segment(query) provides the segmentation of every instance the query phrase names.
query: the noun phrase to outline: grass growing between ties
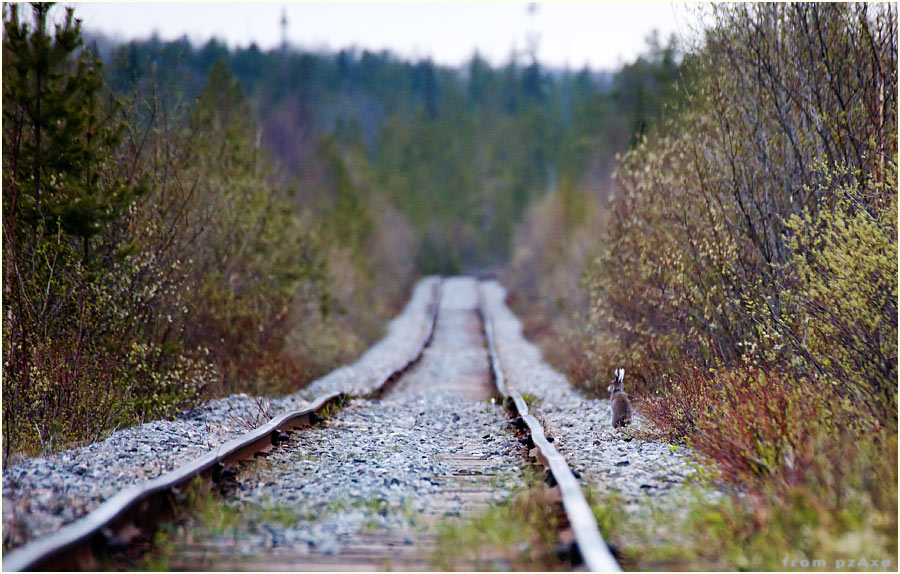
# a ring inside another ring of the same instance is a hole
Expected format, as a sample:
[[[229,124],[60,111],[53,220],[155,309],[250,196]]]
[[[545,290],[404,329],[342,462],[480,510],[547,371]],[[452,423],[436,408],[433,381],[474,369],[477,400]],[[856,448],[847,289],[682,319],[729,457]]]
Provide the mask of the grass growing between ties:
[[[404,499],[400,502],[387,500],[381,497],[356,499],[351,505],[355,508],[361,509],[365,515],[363,521],[363,530],[373,533],[378,532],[388,532],[391,528],[389,523],[391,516],[401,516],[415,530],[420,530],[424,528],[419,519],[419,514],[414,507],[410,499]]]
[[[260,532],[264,524],[274,524],[284,527],[291,527],[311,517],[270,499],[258,504],[226,500],[207,483],[198,478],[178,499],[176,520],[160,525],[154,537],[152,550],[137,564],[137,571],[163,571],[186,566],[190,568],[217,563],[222,558],[217,554],[201,554],[196,551],[208,547],[212,553],[215,545],[234,543]],[[192,549],[189,564],[181,565],[184,548]]]
[[[444,570],[481,570],[554,571],[570,569],[570,565],[559,560],[556,555],[558,526],[563,518],[560,506],[549,497],[548,490],[542,485],[539,472],[529,470],[526,474],[526,486],[505,501],[490,508],[482,514],[473,518],[451,520],[443,524],[439,530],[438,545],[433,558],[435,565]]]
[[[357,516],[360,532],[377,533],[391,531],[395,517],[401,516],[415,529],[423,528],[417,521],[418,514],[409,499],[391,500],[381,497],[356,497],[340,496],[325,503],[304,503],[303,498],[283,503],[276,499],[253,500],[225,498],[207,482],[198,479],[178,499],[177,518],[173,521],[160,525],[153,539],[152,550],[136,563],[125,564],[141,571],[184,570],[221,570],[242,569],[248,565],[264,563],[266,552],[282,547],[286,544],[278,531],[305,528],[331,520],[337,515]],[[117,569],[124,560],[106,569]],[[246,480],[250,483],[259,482],[258,478]]]
[[[524,392],[520,394],[522,398],[525,402],[527,406],[531,407],[535,407],[540,405],[541,399],[535,395],[529,392]]]
[[[319,417],[326,421],[335,417],[339,411],[348,404],[350,399],[348,395],[342,395],[334,401],[327,404],[323,407],[321,411],[317,413]]]

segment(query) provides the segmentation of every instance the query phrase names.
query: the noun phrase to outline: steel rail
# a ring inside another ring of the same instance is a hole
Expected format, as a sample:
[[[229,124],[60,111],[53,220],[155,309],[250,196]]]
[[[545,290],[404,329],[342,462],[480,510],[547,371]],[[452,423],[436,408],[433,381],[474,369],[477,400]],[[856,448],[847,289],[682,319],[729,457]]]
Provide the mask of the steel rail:
[[[442,281],[438,280],[435,285],[433,291],[431,308],[429,312],[429,318],[426,326],[426,330],[418,348],[404,364],[381,378],[365,396],[369,397],[380,398],[387,392],[400,377],[420,360],[425,350],[431,342],[433,337],[442,295]]]
[[[332,393],[317,399],[307,408],[283,414],[245,435],[231,440],[200,457],[158,477],[130,487],[118,493],[88,514],[50,534],[27,544],[3,557],[2,564],[4,571],[59,570],[85,569],[95,565],[96,556],[110,548],[123,545],[135,534],[155,526],[157,516],[173,507],[172,497],[196,477],[203,475],[217,480],[227,464],[252,457],[258,453],[267,452],[286,438],[285,431],[309,426],[322,419],[323,411],[333,406],[341,407],[352,396],[345,393]],[[427,324],[419,346],[405,362],[377,381],[372,392],[379,393],[389,386],[418,361],[433,337],[441,293],[441,281],[435,283]]]
[[[495,387],[515,413],[520,417],[527,426],[538,459],[551,473],[559,489],[564,510],[575,538],[578,550],[585,566],[590,571],[602,572],[622,570],[603,539],[592,511],[582,492],[579,484],[564,458],[551,444],[545,436],[542,425],[533,415],[529,414],[527,405],[520,394],[507,386],[496,348],[492,320],[485,305],[483,293],[479,283],[479,308],[487,342]]]

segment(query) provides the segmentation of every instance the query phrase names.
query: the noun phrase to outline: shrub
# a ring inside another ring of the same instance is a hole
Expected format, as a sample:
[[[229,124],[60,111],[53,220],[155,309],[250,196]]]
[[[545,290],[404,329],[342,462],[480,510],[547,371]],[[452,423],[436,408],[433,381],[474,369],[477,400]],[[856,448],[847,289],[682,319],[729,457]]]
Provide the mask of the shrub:
[[[588,327],[597,355],[627,366],[642,379],[644,396],[637,406],[671,440],[684,441],[713,462],[721,477],[739,487],[727,505],[691,525],[710,531],[709,539],[698,536],[692,551],[708,557],[705,548],[730,555],[738,568],[782,567],[774,561],[790,548],[831,558],[846,550],[865,551],[858,539],[872,535],[876,547],[896,557],[897,357],[897,240],[896,69],[897,17],[895,5],[720,5],[711,8],[711,23],[695,61],[703,74],[687,111],[619,159],[608,227],[586,276],[592,301]]]
[[[701,73],[690,99],[692,110],[670,120],[663,131],[648,138],[621,159],[616,172],[616,190],[606,231],[587,275],[592,307],[588,331],[613,335],[621,346],[618,362],[628,363],[649,388],[663,372],[677,369],[686,358],[709,367],[733,363],[748,354],[759,356],[789,346],[793,328],[760,328],[764,314],[772,324],[795,312],[796,301],[782,295],[797,287],[797,250],[808,252],[807,243],[797,243],[789,223],[802,214],[805,221],[818,221],[820,210],[836,213],[838,189],[853,194],[853,210],[876,222],[893,208],[896,186],[895,130],[896,120],[896,15],[893,7],[858,5],[744,5],[714,7],[704,46],[693,59]],[[842,70],[857,60],[868,75],[843,75],[831,82],[813,70]],[[891,305],[871,299],[857,303],[875,305],[889,317]],[[890,255],[891,244],[875,245],[856,245]],[[883,233],[894,235],[889,223],[879,223]],[[890,276],[890,266],[878,272]]]
[[[4,6],[3,131],[4,170],[3,174],[4,292],[3,340],[4,358],[4,460],[15,450],[32,451],[65,441],[96,439],[105,429],[134,414],[120,407],[137,393],[133,374],[155,354],[157,360],[167,354],[152,343],[138,353],[132,345],[147,323],[146,313],[152,308],[152,293],[164,288],[153,273],[145,274],[122,234],[138,197],[147,191],[143,185],[126,177],[115,160],[123,140],[124,124],[119,120],[119,104],[104,97],[99,63],[82,46],[79,23],[70,8],[52,35],[48,29],[50,5],[34,4],[32,20],[20,20],[17,6]],[[163,378],[143,386],[150,393],[159,393]]]
[[[580,284],[580,276],[588,261],[593,246],[601,232],[604,216],[600,198],[583,188],[577,188],[568,177],[563,177],[558,189],[542,198],[531,207],[525,219],[518,227],[512,259],[502,276],[502,282],[510,288],[509,302],[522,321],[526,336],[540,342],[547,360],[565,371],[572,380],[579,383],[610,375],[605,368],[598,369],[602,362],[594,361],[585,342],[586,335],[580,328],[582,315],[589,304]]]
[[[790,280],[783,296],[785,311],[779,319],[768,312],[760,322],[770,333],[778,333],[777,341],[795,355],[790,361],[793,368],[810,377],[822,378],[835,387],[840,396],[858,405],[863,414],[874,418],[871,422],[897,420],[897,274],[896,192],[870,182],[863,193],[854,186],[835,189],[826,198],[834,207],[820,207],[814,215],[807,209],[802,216],[794,215],[787,223],[791,252],[789,266]]]
[[[674,564],[727,564],[726,568],[779,568],[784,556],[837,560],[859,555],[881,559],[896,557],[897,445],[896,427],[873,425],[860,411],[862,406],[840,393],[838,388],[796,378],[794,374],[767,370],[763,367],[746,364],[736,369],[707,370],[694,366],[666,380],[661,391],[642,400],[638,409],[672,440],[685,442],[716,465],[715,476],[739,487],[736,493],[717,504],[699,501],[676,530],[686,533]],[[663,549],[625,553],[641,563],[649,555],[668,555]],[[659,542],[644,541],[651,548]]]
[[[142,78],[132,100],[106,100],[99,63],[81,49],[80,24],[70,9],[53,36],[47,31],[48,5],[35,5],[34,24],[19,21],[17,6],[4,6],[3,85],[4,218],[3,416],[4,461],[14,452],[31,453],[98,438],[111,428],[176,413],[211,397],[240,390],[267,393],[291,391],[365,347],[380,331],[380,325],[405,296],[412,270],[396,258],[412,256],[403,221],[385,208],[363,202],[339,152],[320,160],[338,179],[338,192],[332,205],[301,204],[257,143],[257,128],[250,104],[224,64],[214,65],[194,105],[186,109],[175,91],[162,92],[156,78]],[[392,239],[389,254],[366,243],[377,232]],[[394,274],[390,286],[371,290],[372,282],[385,283],[383,274]],[[395,226],[391,232],[373,229],[373,223]],[[348,275],[341,275],[344,255]]]

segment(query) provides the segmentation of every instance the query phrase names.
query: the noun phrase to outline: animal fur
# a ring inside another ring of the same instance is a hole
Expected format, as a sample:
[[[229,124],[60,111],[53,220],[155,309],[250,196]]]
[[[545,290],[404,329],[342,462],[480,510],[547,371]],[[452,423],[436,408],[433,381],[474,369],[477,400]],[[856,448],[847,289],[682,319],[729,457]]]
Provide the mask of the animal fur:
[[[633,413],[633,407],[627,395],[624,391],[624,369],[619,368],[615,372],[615,378],[611,383],[608,389],[610,393],[610,402],[612,413],[612,426],[615,428],[622,428],[630,424]]]

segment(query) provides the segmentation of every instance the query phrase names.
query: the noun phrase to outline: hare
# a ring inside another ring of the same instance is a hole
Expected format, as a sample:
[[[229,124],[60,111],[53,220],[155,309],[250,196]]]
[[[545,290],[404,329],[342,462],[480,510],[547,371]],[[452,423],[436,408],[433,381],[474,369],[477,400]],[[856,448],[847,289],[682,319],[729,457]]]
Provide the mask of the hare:
[[[609,385],[608,390],[610,393],[610,403],[612,411],[612,424],[614,428],[624,427],[630,424],[633,412],[633,407],[627,395],[624,391],[624,369],[619,368],[615,372],[615,378]]]

